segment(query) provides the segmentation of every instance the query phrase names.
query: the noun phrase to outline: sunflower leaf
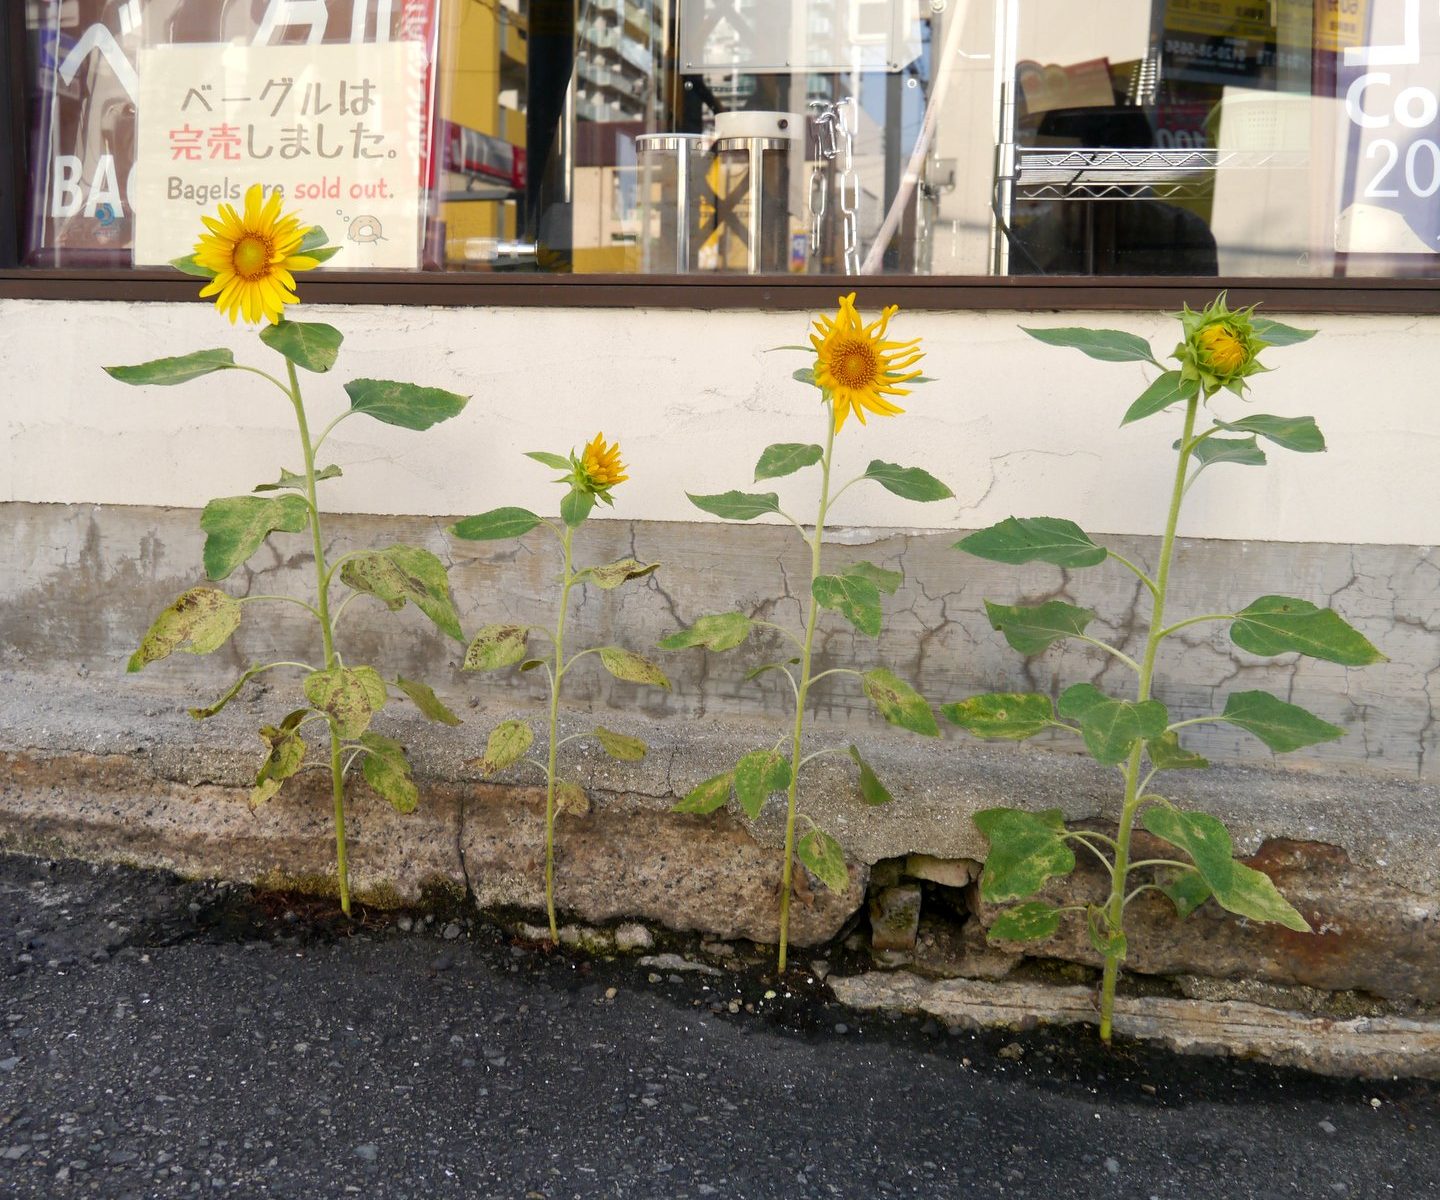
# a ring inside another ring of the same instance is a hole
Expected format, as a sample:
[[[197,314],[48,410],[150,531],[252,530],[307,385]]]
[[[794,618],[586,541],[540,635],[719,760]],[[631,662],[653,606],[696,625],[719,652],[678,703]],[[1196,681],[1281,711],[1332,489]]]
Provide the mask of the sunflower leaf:
[[[218,371],[236,368],[233,353],[227,349],[210,349],[183,356],[159,359],[132,366],[104,367],[105,372],[118,381],[134,386],[154,385],[159,386],[172,386],[184,383]]]
[[[756,482],[772,478],[784,477],[820,461],[823,456],[823,448],[815,444],[782,443],[769,446],[762,453],[755,469],[754,477]]]
[[[297,494],[268,498],[250,495],[211,500],[202,512],[200,527],[206,534],[203,556],[207,577],[213,580],[224,579],[251,557],[272,532],[300,533],[308,527],[310,511],[305,499]]]
[[[259,336],[263,343],[303,369],[316,373],[327,373],[337,361],[343,336],[339,330],[327,324],[283,320],[277,324],[271,324],[262,329]]]
[[[344,385],[351,402],[351,411],[367,415],[383,423],[421,432],[458,415],[465,407],[470,398],[440,389],[421,387],[410,383],[360,378]]]
[[[886,490],[905,499],[922,502],[931,502],[953,498],[954,492],[934,476],[920,468],[908,468],[874,459],[869,465],[863,477],[877,482]]]

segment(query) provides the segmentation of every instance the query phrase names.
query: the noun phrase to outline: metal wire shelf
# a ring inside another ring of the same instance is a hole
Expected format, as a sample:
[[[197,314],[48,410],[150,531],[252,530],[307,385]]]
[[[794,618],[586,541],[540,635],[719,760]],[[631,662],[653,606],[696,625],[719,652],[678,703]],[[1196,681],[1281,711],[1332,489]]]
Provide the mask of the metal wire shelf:
[[[1138,198],[1181,199],[1203,196],[1212,193],[1218,170],[1304,170],[1308,165],[1308,155],[1299,151],[1224,151],[1211,148],[1191,149],[1036,148],[1016,147],[1015,199],[1032,200],[1109,200]]]

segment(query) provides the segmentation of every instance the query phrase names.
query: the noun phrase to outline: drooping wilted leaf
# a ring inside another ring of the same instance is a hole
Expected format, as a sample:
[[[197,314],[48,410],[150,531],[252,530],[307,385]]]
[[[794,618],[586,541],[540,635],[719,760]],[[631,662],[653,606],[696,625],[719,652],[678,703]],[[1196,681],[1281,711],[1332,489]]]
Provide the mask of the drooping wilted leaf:
[[[440,700],[433,690],[425,683],[398,677],[395,683],[428,719],[453,727],[462,724],[461,719]]]
[[[361,666],[356,668],[336,667],[311,673],[304,680],[304,692],[311,704],[331,718],[339,735],[346,739],[358,739],[367,729],[374,715],[382,709],[386,701],[387,691],[384,681],[372,667]]]
[[[753,628],[753,621],[741,612],[701,616],[689,628],[667,636],[658,643],[660,649],[670,651],[696,647],[703,647],[712,651],[721,652],[737,647],[747,640]]]
[[[859,785],[862,798],[866,804],[873,807],[887,804],[893,801],[893,797],[871,766],[860,754],[856,745],[850,745],[849,754],[859,770]]]
[[[412,776],[411,766],[400,743],[392,739],[369,731],[359,739],[368,752],[363,756],[362,772],[368,784],[400,814],[412,813],[418,805],[419,793]]]
[[[647,576],[658,569],[659,563],[644,564],[633,558],[627,558],[609,564],[589,568],[580,573],[580,578],[593,583],[603,590],[614,590],[626,582]]]
[[[887,722],[923,736],[939,737],[939,729],[928,703],[908,684],[886,669],[876,668],[862,673],[862,689]]]
[[[591,810],[591,803],[587,794],[582,788],[571,782],[562,780],[557,782],[555,789],[555,810],[557,816],[565,816],[582,817],[588,815]]]
[[[464,642],[464,637],[450,591],[448,576],[441,560],[430,551],[412,545],[396,544],[378,551],[366,552],[344,563],[341,569],[341,579],[348,587],[378,597],[392,610],[398,610],[408,601],[415,604],[444,633],[459,642]]]
[[[1183,769],[1205,769],[1211,764],[1205,758],[1184,748],[1175,732],[1170,731],[1157,738],[1147,741],[1147,750],[1152,766],[1161,771]]]
[[[501,669],[522,661],[526,656],[529,631],[527,626],[510,624],[491,624],[480,629],[470,643],[462,664],[462,669],[478,671]]]
[[[677,813],[704,814],[712,813],[725,806],[730,796],[734,780],[734,770],[721,773],[702,782],[695,787],[670,810]]]
[[[268,753],[257,774],[250,796],[251,807],[258,807],[279,792],[285,781],[298,772],[302,766],[306,751],[305,741],[296,731],[307,710],[302,709],[289,714],[279,727],[265,726],[259,731],[268,748]]]
[[[215,589],[199,587],[185,592],[159,614],[128,661],[127,672],[137,672],[150,663],[164,659],[177,650],[195,654],[208,654],[222,646],[239,626],[243,607],[235,598]]]
[[[636,653],[619,647],[610,646],[599,649],[598,654],[604,667],[612,676],[623,681],[639,684],[662,687],[668,690],[672,685],[662,670],[652,661]]]
[[[489,736],[485,755],[478,764],[481,774],[487,776],[508,768],[521,759],[533,744],[534,734],[529,725],[519,720],[507,720],[496,727]]]
[[[280,490],[288,490],[305,491],[307,485],[305,476],[282,469],[280,479],[275,483],[268,483],[257,485],[251,490],[255,493],[261,493]],[[342,476],[342,472],[338,465],[331,464],[316,472],[315,479],[317,483]]]
[[[644,742],[636,738],[621,734],[602,726],[597,726],[594,731],[594,735],[608,755],[618,760],[634,762],[642,760],[648,751]]]
[[[849,874],[843,849],[835,839],[819,828],[811,830],[798,840],[795,849],[796,857],[833,893],[844,894],[849,888]]]

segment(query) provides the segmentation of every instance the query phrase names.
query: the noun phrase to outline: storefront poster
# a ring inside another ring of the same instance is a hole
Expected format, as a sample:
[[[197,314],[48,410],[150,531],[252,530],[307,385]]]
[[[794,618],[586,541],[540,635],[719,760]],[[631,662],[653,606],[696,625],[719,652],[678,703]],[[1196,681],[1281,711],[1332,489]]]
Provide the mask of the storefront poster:
[[[1345,148],[1340,184],[1340,212],[1336,233],[1336,249],[1350,253],[1429,254],[1440,252],[1440,55],[1440,12],[1433,0],[1391,0],[1371,7],[1362,44],[1344,50],[1337,74],[1337,92],[1344,113],[1341,134]]]
[[[221,201],[240,206],[247,186],[257,182],[284,195],[286,211],[297,211],[305,223],[324,227],[334,242],[343,244],[345,269],[417,267],[422,234],[420,174],[422,110],[412,81],[424,71],[423,52],[414,42],[381,44],[298,46],[165,46],[139,52],[138,149],[133,189],[135,212],[134,260],[137,265],[162,264],[191,252],[200,214],[212,212]]]
[[[410,179],[425,206],[433,189],[434,154],[430,154],[438,0],[30,0],[36,53],[26,262],[46,266],[124,265],[155,261],[155,245],[133,260],[141,178],[160,166],[157,151],[142,165],[138,134],[143,120],[141,58],[177,48],[207,57],[212,88],[249,69],[234,65],[244,56],[296,49],[315,60],[309,75],[293,74],[298,105],[304,109],[307,83],[364,83],[365,74],[354,75],[355,61],[329,52],[406,45],[407,73],[403,96],[386,85],[383,120],[387,129],[399,128],[398,105],[417,132],[393,147],[409,156],[409,143],[418,138],[418,163]],[[350,266],[378,265],[382,254],[397,257],[403,246],[406,266],[414,266],[415,238],[408,230],[388,227],[383,215],[330,202],[322,224],[345,243]],[[234,160],[235,143],[224,127],[237,125],[211,101],[212,114],[192,99],[181,116],[194,116],[189,128],[202,130],[200,175],[212,164],[251,170],[245,159]],[[164,207],[146,219],[175,222],[188,206],[168,198],[171,171],[160,174]],[[366,240],[353,239],[338,210],[381,221],[380,236],[370,240],[368,221],[357,227]],[[163,82],[153,68],[145,72],[145,89],[160,95]],[[302,111],[289,125],[332,114]],[[337,103],[338,92],[311,99],[311,105]],[[362,139],[361,157],[375,145]],[[191,233],[198,221],[178,221]],[[232,169],[230,182],[244,190]],[[279,141],[269,157],[279,159]]]

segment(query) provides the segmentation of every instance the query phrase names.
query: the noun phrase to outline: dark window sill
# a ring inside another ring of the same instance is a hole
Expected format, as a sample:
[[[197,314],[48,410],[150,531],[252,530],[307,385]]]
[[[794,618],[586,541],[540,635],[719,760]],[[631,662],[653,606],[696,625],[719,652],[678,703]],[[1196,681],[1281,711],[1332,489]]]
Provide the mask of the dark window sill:
[[[866,308],[890,302],[915,310],[1172,310],[1187,302],[1198,305],[1228,287],[1232,305],[1262,302],[1272,311],[1298,313],[1440,314],[1440,285],[1427,279],[1284,279],[1224,281],[1213,277],[1047,278],[840,277],[636,276],[377,272],[321,275],[303,280],[303,297],[310,303],[461,307],[530,307],[716,309],[817,310],[833,307],[837,294],[855,290]],[[198,302],[199,281],[164,270],[36,270],[0,269],[0,299]]]

